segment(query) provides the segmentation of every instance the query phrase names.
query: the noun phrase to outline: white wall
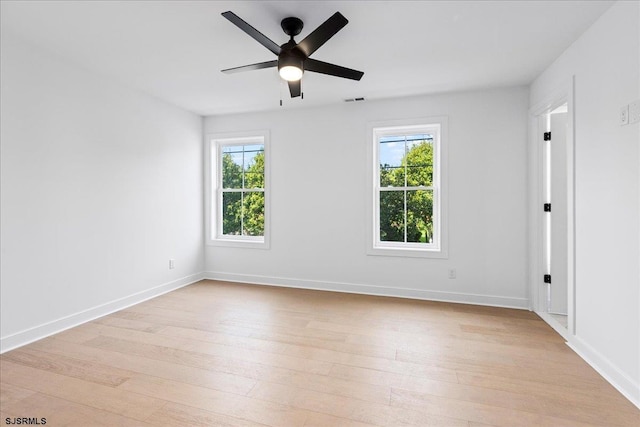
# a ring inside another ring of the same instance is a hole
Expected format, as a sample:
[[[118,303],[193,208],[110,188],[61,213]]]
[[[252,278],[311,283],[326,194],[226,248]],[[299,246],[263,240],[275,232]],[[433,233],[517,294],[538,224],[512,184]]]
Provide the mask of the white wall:
[[[531,106],[540,105],[559,88],[568,84],[575,74],[575,161],[576,187],[575,191],[576,229],[576,336],[570,340],[571,344],[635,403],[640,406],[640,263],[639,240],[640,215],[639,204],[640,182],[640,124],[621,127],[618,122],[621,106],[640,98],[640,16],[638,2],[617,2],[545,71],[532,83],[530,95]]]
[[[3,32],[1,50],[1,325],[2,351],[194,280],[202,270],[203,235],[202,172],[202,118],[68,64]],[[176,259],[176,269],[168,270],[168,258]]]
[[[526,284],[526,156],[528,91],[525,87],[499,90],[352,103],[320,108],[300,108],[263,113],[208,117],[205,121],[205,133],[269,129],[271,133],[272,202],[271,207],[271,250],[205,247],[205,264],[208,277],[249,282],[405,296],[521,307],[528,307]],[[366,256],[366,196],[370,189],[366,177],[367,122],[374,121],[448,115],[449,125],[449,259],[428,259]],[[447,279],[448,268],[457,268],[457,280]]]

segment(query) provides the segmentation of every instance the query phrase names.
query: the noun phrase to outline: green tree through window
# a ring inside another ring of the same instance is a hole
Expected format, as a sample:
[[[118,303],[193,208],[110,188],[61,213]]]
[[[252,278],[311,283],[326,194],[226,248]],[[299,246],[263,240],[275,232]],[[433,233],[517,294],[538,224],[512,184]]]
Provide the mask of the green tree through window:
[[[265,212],[264,177],[265,173],[264,152],[264,145],[256,144],[252,145],[232,145],[222,146],[222,235],[264,236]]]
[[[433,243],[433,206],[434,194],[433,185],[434,165],[433,136],[429,134],[420,134],[416,135],[386,136],[379,139],[379,222],[380,242],[389,242]]]

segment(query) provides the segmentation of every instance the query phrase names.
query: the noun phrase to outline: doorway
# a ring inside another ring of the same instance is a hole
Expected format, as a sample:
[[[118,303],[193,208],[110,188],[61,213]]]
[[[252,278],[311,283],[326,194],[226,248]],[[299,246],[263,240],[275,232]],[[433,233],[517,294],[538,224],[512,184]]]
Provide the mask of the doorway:
[[[536,310],[546,322],[563,334],[573,330],[573,273],[573,200],[573,150],[568,102],[558,103],[537,116],[538,128],[536,144],[540,144],[540,198],[541,202],[539,222],[541,238],[540,257],[539,296]]]

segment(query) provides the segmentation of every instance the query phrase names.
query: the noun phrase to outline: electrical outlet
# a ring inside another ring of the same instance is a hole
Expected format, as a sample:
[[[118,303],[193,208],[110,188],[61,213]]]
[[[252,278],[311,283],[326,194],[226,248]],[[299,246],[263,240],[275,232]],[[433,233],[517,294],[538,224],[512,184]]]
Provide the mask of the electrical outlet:
[[[636,100],[628,105],[629,110],[628,114],[629,120],[629,124],[632,124],[640,122],[640,100]]]
[[[456,279],[456,269],[449,269],[448,272],[448,278],[451,279]]]
[[[173,259],[169,259],[169,269],[174,269],[175,267],[175,260]]]
[[[629,105],[624,105],[626,106],[621,107],[620,114],[620,125],[623,126],[628,124],[629,122]]]

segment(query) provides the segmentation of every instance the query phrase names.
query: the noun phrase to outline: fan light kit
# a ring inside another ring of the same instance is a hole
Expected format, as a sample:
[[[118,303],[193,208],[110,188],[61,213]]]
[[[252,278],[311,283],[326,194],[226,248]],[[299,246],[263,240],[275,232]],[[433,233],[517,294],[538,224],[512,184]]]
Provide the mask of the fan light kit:
[[[303,72],[301,68],[294,66],[284,66],[279,69],[279,74],[284,80],[289,81],[298,81],[302,78]]]
[[[303,22],[299,18],[293,17],[284,18],[281,22],[281,26],[285,33],[291,37],[287,43],[279,46],[232,12],[228,11],[221,14],[227,19],[247,34],[278,56],[278,59],[259,63],[222,70],[225,73],[229,73],[277,67],[280,77],[288,82],[289,90],[292,98],[301,96],[301,81],[304,71],[310,71],[359,81],[365,73],[362,72],[309,58],[309,56],[324,44],[349,22],[339,11],[334,14],[299,43],[295,43],[294,36],[299,35],[303,27]]]

